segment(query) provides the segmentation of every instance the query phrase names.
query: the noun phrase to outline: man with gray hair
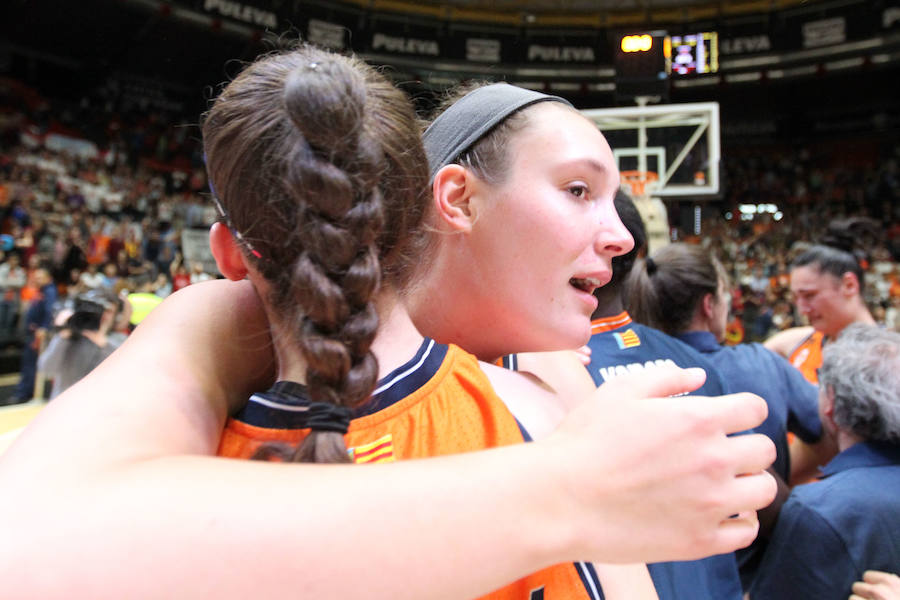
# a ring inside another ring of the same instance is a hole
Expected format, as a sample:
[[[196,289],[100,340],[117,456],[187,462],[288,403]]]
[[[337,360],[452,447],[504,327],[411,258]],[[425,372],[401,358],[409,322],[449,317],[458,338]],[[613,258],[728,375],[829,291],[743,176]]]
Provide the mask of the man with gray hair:
[[[776,527],[750,594],[751,600],[848,599],[854,582],[861,579],[866,570],[873,569],[895,573],[900,572],[900,334],[864,324],[855,324],[847,327],[836,341],[825,347],[823,363],[819,370],[819,409],[824,432],[835,439],[840,453],[823,468],[820,481],[796,487],[782,509]]]

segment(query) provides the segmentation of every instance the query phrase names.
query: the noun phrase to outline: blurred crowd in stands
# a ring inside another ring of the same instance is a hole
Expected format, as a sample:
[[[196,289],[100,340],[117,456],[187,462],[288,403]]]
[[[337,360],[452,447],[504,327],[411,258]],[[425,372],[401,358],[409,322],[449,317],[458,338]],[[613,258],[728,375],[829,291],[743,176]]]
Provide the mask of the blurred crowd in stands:
[[[58,298],[49,312],[56,314],[87,291],[104,287],[120,298],[132,294],[151,294],[161,298],[189,284],[216,276],[210,263],[185,257],[184,231],[206,229],[217,217],[209,197],[197,130],[179,116],[138,106],[122,113],[89,101],[58,107],[13,81],[0,81],[0,348],[43,343],[28,328],[45,329],[53,323],[27,323],[28,308],[44,299],[39,271],[46,268]],[[900,218],[900,147],[868,144],[855,149],[838,144],[828,146],[744,148],[730,155],[725,145],[723,209],[706,211],[699,235],[677,231],[678,238],[713,247],[727,268],[735,288],[728,342],[759,341],[780,330],[802,324],[788,291],[788,269],[793,257],[816,240],[831,218],[867,214],[883,224],[883,238],[870,240],[871,253],[862,258],[867,268],[866,298],[877,321],[890,329],[900,329]],[[146,311],[116,327],[124,334]],[[741,206],[774,206],[777,210],[740,211]]]
[[[108,290],[116,297],[152,294],[161,299],[186,285],[213,277],[209,262],[192,261],[183,246],[184,232],[193,228],[204,233],[216,217],[214,207],[202,196],[207,187],[202,161],[193,155],[198,145],[185,128],[174,127],[175,119],[156,112],[141,120],[99,110],[56,109],[48,102],[6,80],[0,86],[0,158],[0,348],[36,349],[46,342],[42,332],[63,325],[55,316],[73,306],[75,299],[93,290]],[[128,318],[114,326],[125,334],[147,311],[128,311]],[[49,299],[56,296],[47,310],[32,310]],[[74,128],[78,120],[83,119],[84,129]]]
[[[900,329],[900,177],[900,146],[893,145],[861,162],[859,155],[852,160],[846,156],[849,149],[838,144],[832,150],[819,148],[820,158],[813,157],[808,147],[792,153],[768,150],[746,157],[726,158],[724,193],[728,210],[723,216],[705,219],[699,236],[681,235],[714,249],[728,271],[734,288],[732,325],[729,333],[731,342],[763,340],[778,331],[803,323],[792,302],[789,289],[789,271],[793,258],[820,239],[828,224],[836,219],[852,216],[869,216],[881,227],[882,235],[860,243],[868,249],[859,259],[865,270],[865,299],[877,322],[891,329]]]

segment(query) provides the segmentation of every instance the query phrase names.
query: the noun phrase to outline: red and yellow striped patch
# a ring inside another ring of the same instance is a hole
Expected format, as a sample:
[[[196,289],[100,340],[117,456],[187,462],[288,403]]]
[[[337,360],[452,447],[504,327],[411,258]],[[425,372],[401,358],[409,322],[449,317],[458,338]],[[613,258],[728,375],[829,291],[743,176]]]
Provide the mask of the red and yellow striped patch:
[[[393,442],[391,434],[387,434],[373,442],[355,447],[349,449],[350,455],[353,461],[360,464],[365,463],[379,463],[394,462]]]
[[[615,333],[614,336],[620,349],[635,347],[640,346],[641,344],[639,337],[632,329],[629,329],[621,333]]]

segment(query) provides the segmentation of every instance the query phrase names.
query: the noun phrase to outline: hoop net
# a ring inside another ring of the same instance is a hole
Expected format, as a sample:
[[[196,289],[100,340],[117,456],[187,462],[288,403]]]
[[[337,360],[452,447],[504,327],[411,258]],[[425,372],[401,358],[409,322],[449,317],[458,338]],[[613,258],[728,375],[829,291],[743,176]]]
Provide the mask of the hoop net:
[[[658,180],[658,173],[651,171],[628,170],[620,172],[621,183],[630,187],[633,198],[644,197],[648,195]]]

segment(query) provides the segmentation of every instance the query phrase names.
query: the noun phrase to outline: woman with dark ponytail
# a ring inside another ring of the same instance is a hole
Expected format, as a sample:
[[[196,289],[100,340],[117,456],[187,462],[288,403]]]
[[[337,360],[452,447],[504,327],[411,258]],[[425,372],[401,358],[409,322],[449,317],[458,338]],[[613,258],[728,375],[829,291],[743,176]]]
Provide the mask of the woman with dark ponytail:
[[[636,320],[669,333],[699,351],[722,374],[727,392],[752,392],[764,398],[769,408],[767,419],[754,430],[769,437],[777,448],[777,457],[772,468],[783,484],[780,502],[785,500],[789,485],[800,482],[810,467],[806,463],[792,464],[793,453],[789,447],[787,435],[789,431],[805,443],[812,445],[824,455],[832,452],[832,446],[823,437],[818,411],[818,394],[816,386],[808,382],[785,360],[760,344],[723,345],[731,302],[731,288],[725,269],[710,250],[698,245],[675,243],[660,249],[639,268],[632,271],[628,284],[629,310]],[[775,504],[759,513],[762,536],[754,545],[737,553],[743,587],[747,590],[753,578],[766,538],[774,526],[780,504],[777,499]]]
[[[877,226],[871,219],[857,217],[831,222],[820,243],[811,247],[795,258],[791,266],[791,290],[798,310],[808,320],[809,326],[793,328],[777,334],[765,342],[766,347],[784,356],[812,383],[818,383],[817,370],[821,365],[823,346],[830,340],[834,340],[847,325],[857,322],[871,324],[875,323],[864,299],[864,274],[860,261],[871,242],[881,236]]]
[[[722,264],[708,249],[698,245],[676,243],[659,250],[640,267],[633,271],[628,282],[628,305],[634,319],[675,336],[702,353],[722,373],[727,392],[750,391],[764,397],[769,405],[769,416],[756,431],[767,434],[775,443],[779,453],[774,466],[776,472],[785,482],[794,483],[785,433],[790,430],[807,442],[817,442],[822,428],[818,417],[817,388],[809,383],[783,359],[760,344],[723,345],[731,301],[731,285]]]

